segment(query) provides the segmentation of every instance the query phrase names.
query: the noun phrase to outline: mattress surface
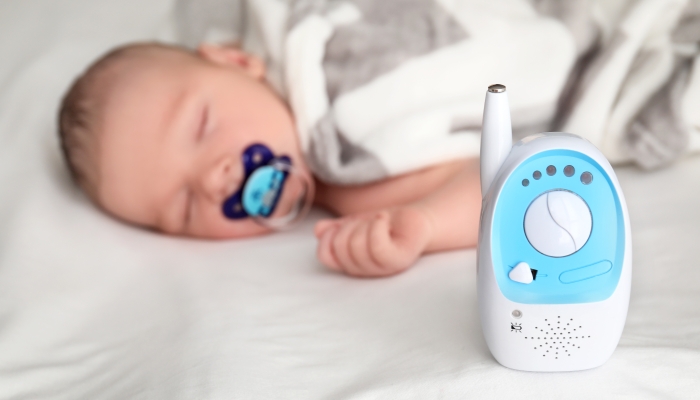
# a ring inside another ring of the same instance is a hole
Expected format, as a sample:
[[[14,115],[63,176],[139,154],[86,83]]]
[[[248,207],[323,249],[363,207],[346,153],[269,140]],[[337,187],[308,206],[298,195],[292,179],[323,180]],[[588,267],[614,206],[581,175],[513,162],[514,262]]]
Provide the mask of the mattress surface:
[[[170,238],[126,226],[95,210],[70,182],[58,152],[55,130],[56,107],[71,79],[91,60],[113,45],[134,40],[169,38],[170,1],[103,0],[0,2],[0,311],[0,399],[261,399],[509,398],[698,398],[700,391],[700,206],[700,157],[684,159],[669,168],[649,174],[630,167],[617,169],[628,203],[633,234],[634,271],[630,311],[620,345],[607,364],[593,370],[571,373],[525,373],[502,368],[491,356],[482,337],[476,306],[475,250],[466,250],[427,256],[408,272],[392,278],[371,280],[353,279],[326,270],[316,261],[313,222],[325,214],[317,209],[298,229],[261,238],[216,242]]]

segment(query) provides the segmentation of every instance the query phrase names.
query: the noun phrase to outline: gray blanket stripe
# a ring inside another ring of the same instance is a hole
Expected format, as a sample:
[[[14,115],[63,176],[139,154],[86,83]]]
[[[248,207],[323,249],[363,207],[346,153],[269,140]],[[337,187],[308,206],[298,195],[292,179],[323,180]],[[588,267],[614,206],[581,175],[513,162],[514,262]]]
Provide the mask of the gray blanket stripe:
[[[691,63],[688,59],[679,57],[676,61],[676,67],[670,80],[652,96],[631,124],[625,136],[624,145],[629,153],[640,166],[649,169],[657,168],[668,164],[674,161],[686,152],[689,141],[689,132],[682,116],[681,101],[687,85]]]
[[[450,45],[469,39],[468,31],[434,0],[288,0],[289,14],[285,27],[289,31],[311,14],[327,14],[344,2],[354,5],[362,16],[356,21],[336,27],[326,45],[323,66],[331,110],[309,133],[311,139],[307,156],[314,172],[322,179],[339,183],[354,183],[380,179],[386,176],[386,169],[377,158],[358,144],[353,145],[336,125],[332,115],[333,102],[341,96],[364,86],[411,60]],[[700,1],[690,0],[672,34],[673,42],[684,46],[685,52],[678,52],[674,71],[666,83],[652,95],[628,125],[622,138],[623,150],[644,168],[655,168],[668,164],[686,152],[689,145],[689,132],[681,112],[681,104],[689,79],[689,73],[700,46]],[[606,67],[619,47],[629,39],[619,30],[604,43],[594,13],[595,3],[591,0],[528,0],[538,13],[559,20],[570,32],[575,42],[578,60],[563,91],[555,117],[542,124],[559,129],[579,105],[589,86]],[[245,33],[245,11],[249,0],[177,0],[174,15],[180,40],[192,46],[204,38],[208,28],[229,29],[234,38]],[[631,1],[622,8],[623,14],[630,12],[638,2]],[[641,50],[637,61],[642,62],[641,58],[657,56]],[[456,120],[452,131],[460,131],[464,123]],[[475,129],[477,121],[469,121],[469,126]]]

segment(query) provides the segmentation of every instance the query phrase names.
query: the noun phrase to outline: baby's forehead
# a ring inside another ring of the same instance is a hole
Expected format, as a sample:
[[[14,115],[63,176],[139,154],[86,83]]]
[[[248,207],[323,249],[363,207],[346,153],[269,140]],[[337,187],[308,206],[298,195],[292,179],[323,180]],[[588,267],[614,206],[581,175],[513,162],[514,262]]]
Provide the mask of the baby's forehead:
[[[106,66],[85,80],[84,91],[85,95],[84,102],[91,114],[98,131],[102,131],[100,127],[114,110],[122,107],[124,103],[139,102],[138,98],[146,91],[161,91],[167,87],[167,81],[174,82],[173,69],[177,63],[170,62],[172,58],[162,52],[147,52],[140,51],[136,54],[129,54],[112,61]]]
[[[106,74],[105,80],[99,83],[96,95],[101,108],[102,120],[105,124],[110,124],[121,119],[124,112],[143,110],[141,118],[147,118],[146,110],[152,110],[166,107],[185,91],[189,82],[187,78],[188,69],[182,57],[159,53],[154,56],[146,56],[124,61],[123,65],[117,65],[112,73]]]
[[[190,67],[194,57],[190,54],[181,51],[166,49],[154,48],[135,51],[133,53],[125,55],[122,59],[115,62],[111,71],[104,75],[105,77],[117,83],[126,83],[146,79],[153,79],[154,75],[164,75],[171,78],[174,73],[181,72],[186,67]]]

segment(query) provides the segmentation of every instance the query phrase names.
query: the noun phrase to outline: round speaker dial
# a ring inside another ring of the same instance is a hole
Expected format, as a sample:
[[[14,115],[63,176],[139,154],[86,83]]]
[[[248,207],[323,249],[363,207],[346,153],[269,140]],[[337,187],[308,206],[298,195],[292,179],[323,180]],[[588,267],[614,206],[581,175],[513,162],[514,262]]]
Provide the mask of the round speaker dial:
[[[539,195],[531,204],[525,213],[524,224],[525,233],[530,244],[540,253],[553,257],[562,257],[570,255],[582,248],[589,238],[592,227],[592,219],[590,209],[584,200],[575,193],[565,190],[553,190]]]

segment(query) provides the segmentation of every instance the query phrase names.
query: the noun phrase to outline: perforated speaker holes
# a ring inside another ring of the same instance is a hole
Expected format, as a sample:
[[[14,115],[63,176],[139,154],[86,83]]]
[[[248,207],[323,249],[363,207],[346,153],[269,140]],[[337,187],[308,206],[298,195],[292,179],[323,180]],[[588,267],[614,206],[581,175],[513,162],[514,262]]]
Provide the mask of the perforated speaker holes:
[[[571,357],[581,351],[585,349],[586,342],[590,340],[591,336],[586,333],[586,329],[581,324],[576,322],[574,318],[570,318],[559,316],[554,316],[537,322],[532,326],[523,330],[526,335],[522,337],[526,345],[530,346],[538,356],[557,360]]]

